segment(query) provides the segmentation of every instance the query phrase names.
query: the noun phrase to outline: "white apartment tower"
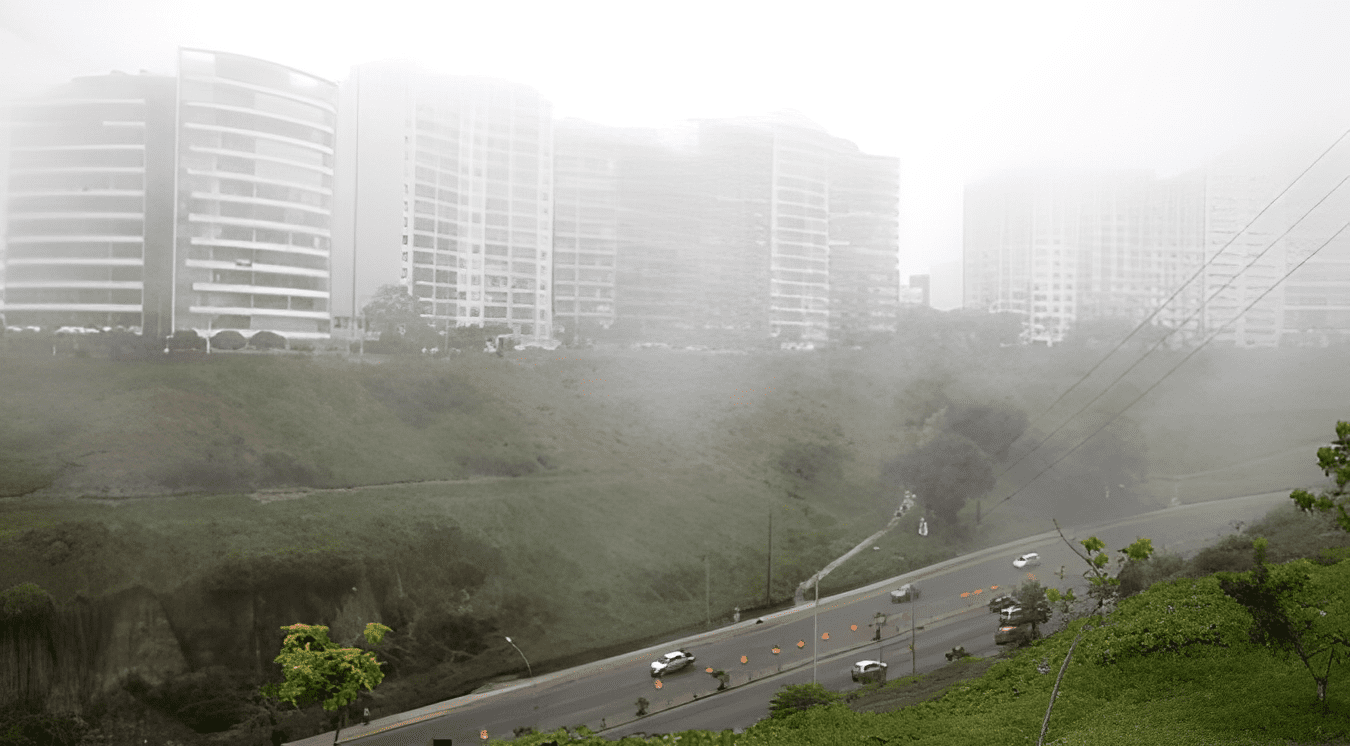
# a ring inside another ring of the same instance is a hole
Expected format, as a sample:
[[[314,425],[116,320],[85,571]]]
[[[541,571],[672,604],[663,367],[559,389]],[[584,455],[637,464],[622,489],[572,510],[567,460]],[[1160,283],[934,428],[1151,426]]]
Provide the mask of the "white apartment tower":
[[[524,343],[552,338],[552,106],[529,87],[496,80],[436,75],[401,62],[383,62],[357,66],[343,87],[339,158],[345,165],[339,175],[338,209],[344,217],[336,227],[334,271],[335,315],[343,326],[369,302],[380,285],[401,284],[416,298],[421,317],[437,328],[506,324]]]

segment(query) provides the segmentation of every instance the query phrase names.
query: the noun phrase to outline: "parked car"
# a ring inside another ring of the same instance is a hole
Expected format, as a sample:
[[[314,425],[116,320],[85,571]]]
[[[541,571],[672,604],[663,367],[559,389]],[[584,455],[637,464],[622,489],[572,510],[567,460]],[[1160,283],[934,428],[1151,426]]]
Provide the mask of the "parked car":
[[[694,655],[686,650],[678,650],[666,654],[651,664],[651,676],[655,677],[682,669],[694,663],[696,659]]]
[[[1020,569],[1030,567],[1039,566],[1041,562],[1038,553],[1032,552],[1021,555],[1013,561],[1013,567]]]
[[[899,603],[913,601],[919,598],[921,592],[917,584],[911,583],[906,583],[896,590],[890,591],[890,598],[892,603]]]
[[[988,606],[990,613],[998,613],[1009,607],[1017,605],[1016,599],[1011,594],[1003,594],[995,597],[989,602]]]
[[[877,681],[884,682],[886,679],[886,674],[887,664],[883,662],[870,660],[863,660],[854,664],[851,674],[853,682],[866,681]]]

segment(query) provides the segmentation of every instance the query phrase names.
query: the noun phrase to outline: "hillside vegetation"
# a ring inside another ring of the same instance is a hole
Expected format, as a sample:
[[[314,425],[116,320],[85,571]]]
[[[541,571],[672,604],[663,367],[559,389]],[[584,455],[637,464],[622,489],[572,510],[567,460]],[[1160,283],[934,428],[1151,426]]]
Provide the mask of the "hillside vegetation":
[[[367,620],[389,624],[392,674],[373,697],[383,712],[407,709],[461,694],[488,679],[523,667],[501,635],[549,654],[533,660],[536,674],[704,627],[709,607],[714,621],[766,603],[765,551],[773,516],[772,603],[786,603],[797,584],[885,524],[899,501],[897,486],[881,479],[882,466],[947,424],[944,413],[964,404],[991,404],[1037,416],[1096,360],[1082,351],[936,344],[803,354],[596,350],[464,355],[441,359],[249,354],[173,355],[145,362],[93,358],[0,356],[0,554],[0,589],[33,582],[50,593],[60,612],[31,634],[54,635],[50,678],[29,677],[13,691],[56,708],[103,697],[139,712],[202,713],[176,740],[235,727],[258,713],[248,694],[270,676],[282,625],[301,621],[332,626],[334,639],[353,640]],[[1342,395],[1328,370],[1346,367],[1344,351],[1223,351],[1205,352],[1114,425],[976,527],[973,503],[959,514],[965,529],[937,524],[925,540],[914,531],[919,512],[825,581],[822,593],[837,592],[978,547],[1045,530],[1051,515],[1069,523],[1160,506],[1214,480],[1214,475],[1155,483],[1153,474],[1231,473],[1275,454],[1223,495],[1246,494],[1320,482],[1306,446],[1327,437],[1327,403]],[[138,648],[112,650],[98,640],[138,618],[154,633]],[[1037,455],[1003,475],[983,507],[1014,490],[1048,461]],[[1001,472],[1060,423],[1052,413],[994,465]],[[1092,432],[1108,416],[1101,410],[1064,428],[1048,445]],[[316,712],[291,724],[296,733],[323,727]],[[79,674],[78,694],[56,696],[62,680]],[[128,689],[116,671],[134,671],[142,682]],[[705,600],[705,567],[717,568]]]

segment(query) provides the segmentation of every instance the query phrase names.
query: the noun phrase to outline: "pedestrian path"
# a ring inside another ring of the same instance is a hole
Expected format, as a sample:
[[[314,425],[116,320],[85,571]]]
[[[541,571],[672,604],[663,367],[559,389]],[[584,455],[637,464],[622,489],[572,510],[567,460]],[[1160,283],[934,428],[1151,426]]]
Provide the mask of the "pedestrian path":
[[[805,603],[805,592],[813,587],[831,571],[867,547],[873,544],[889,531],[914,507],[916,496],[906,489],[898,509],[893,517],[883,529],[877,532],[834,561],[799,585],[794,594],[794,606],[799,606]]]

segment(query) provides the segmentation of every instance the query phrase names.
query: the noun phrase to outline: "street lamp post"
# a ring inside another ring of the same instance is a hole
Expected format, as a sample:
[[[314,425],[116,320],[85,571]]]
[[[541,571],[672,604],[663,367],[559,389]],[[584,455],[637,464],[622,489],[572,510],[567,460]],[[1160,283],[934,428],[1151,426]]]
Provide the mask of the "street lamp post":
[[[816,683],[817,650],[819,641],[818,622],[819,589],[820,577],[817,577],[814,584],[815,596],[815,601],[813,611],[813,683]]]
[[[512,645],[522,657],[523,660],[525,660],[527,667],[527,671],[532,679],[532,669],[527,658],[519,648],[515,644],[509,636],[505,638],[508,643]]]

